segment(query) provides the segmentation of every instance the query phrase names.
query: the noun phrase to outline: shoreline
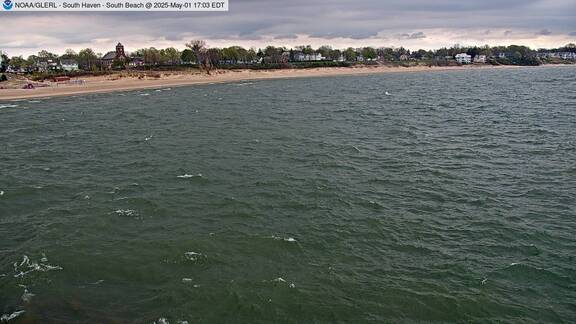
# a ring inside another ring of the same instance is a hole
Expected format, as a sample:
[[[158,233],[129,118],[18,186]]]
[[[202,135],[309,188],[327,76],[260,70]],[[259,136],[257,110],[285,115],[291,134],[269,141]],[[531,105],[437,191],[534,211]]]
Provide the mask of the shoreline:
[[[461,71],[485,69],[504,69],[527,68],[523,66],[515,66],[503,65],[497,66],[487,65],[477,66],[471,65],[467,66],[427,67],[429,66],[397,67],[380,66],[372,67],[328,68],[298,69],[274,70],[217,70],[211,75],[203,73],[155,72],[160,73],[170,74],[159,78],[147,79],[141,79],[133,77],[121,77],[122,73],[99,77],[93,77],[77,78],[84,80],[84,85],[72,85],[60,84],[55,86],[32,89],[0,89],[0,101],[61,96],[70,96],[84,94],[117,92],[168,87],[174,87],[207,84],[237,82],[242,81],[279,79],[340,76],[353,75],[418,72],[453,71]]]

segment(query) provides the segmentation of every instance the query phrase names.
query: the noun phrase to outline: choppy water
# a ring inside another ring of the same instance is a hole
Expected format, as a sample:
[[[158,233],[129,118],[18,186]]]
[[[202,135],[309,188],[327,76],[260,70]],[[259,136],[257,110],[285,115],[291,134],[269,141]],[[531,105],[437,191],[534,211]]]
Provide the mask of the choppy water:
[[[339,323],[440,321],[505,322],[574,322],[576,318],[576,68],[560,67],[398,74],[248,82],[0,103],[0,315],[14,323],[186,323]]]

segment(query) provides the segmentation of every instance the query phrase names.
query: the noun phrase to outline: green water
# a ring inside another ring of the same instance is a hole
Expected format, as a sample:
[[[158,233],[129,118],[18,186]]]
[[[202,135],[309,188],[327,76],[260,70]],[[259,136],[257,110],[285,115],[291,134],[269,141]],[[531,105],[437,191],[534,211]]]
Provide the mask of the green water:
[[[502,322],[531,323],[576,321],[576,71],[575,67],[501,69],[496,70],[433,72],[247,82],[0,103],[0,314],[13,323],[321,323]]]

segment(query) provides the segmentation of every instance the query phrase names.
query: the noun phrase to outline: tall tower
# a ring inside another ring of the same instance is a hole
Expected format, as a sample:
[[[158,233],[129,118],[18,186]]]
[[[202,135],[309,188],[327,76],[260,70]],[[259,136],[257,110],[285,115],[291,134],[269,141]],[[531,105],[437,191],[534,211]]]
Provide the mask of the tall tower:
[[[119,42],[116,46],[116,58],[121,58],[125,57],[124,46],[120,43]]]

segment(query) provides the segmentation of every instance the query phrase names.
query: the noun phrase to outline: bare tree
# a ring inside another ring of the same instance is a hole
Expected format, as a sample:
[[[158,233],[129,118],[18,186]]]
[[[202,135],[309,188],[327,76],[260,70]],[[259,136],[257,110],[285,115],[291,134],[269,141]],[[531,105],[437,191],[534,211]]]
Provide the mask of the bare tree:
[[[196,57],[197,63],[200,64],[203,60],[203,55],[206,51],[207,45],[205,41],[203,40],[192,40],[192,41],[184,45],[187,47],[193,52]]]

